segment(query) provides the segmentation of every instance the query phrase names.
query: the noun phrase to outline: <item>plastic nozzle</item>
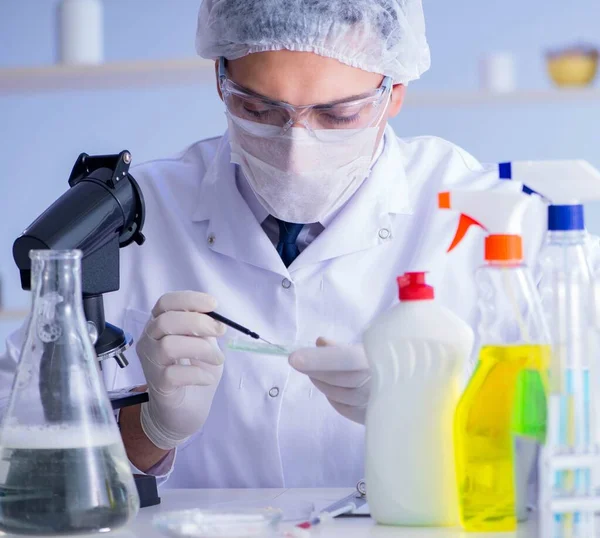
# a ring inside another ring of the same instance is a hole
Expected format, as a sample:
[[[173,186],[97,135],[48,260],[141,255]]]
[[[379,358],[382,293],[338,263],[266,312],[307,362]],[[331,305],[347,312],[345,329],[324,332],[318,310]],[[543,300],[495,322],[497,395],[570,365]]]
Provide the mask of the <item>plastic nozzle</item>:
[[[455,236],[447,252],[452,251],[463,239],[471,226],[476,226],[480,227],[485,230],[485,227],[480,223],[474,219],[465,214],[461,214],[459,222]]]
[[[485,260],[490,261],[522,261],[523,255],[522,240],[520,236],[522,220],[530,198],[522,193],[490,190],[486,191],[446,191],[438,194],[438,208],[458,211],[461,214],[455,235],[448,251],[449,252],[458,246],[472,226],[477,226],[485,230],[488,234],[485,245]]]
[[[536,193],[547,199],[553,205],[573,205],[600,200],[600,171],[585,160],[552,160],[550,161],[518,161],[499,164],[499,174],[501,179],[515,180],[523,184],[523,191],[529,193]]]
[[[471,226],[475,225],[485,229],[483,225],[471,217],[465,214],[461,214],[456,233],[452,242],[447,251],[447,252],[451,252],[463,239]],[[443,209],[453,209],[451,197],[452,193],[448,191],[438,193],[438,208]]]
[[[548,231],[585,231],[583,203],[600,200],[600,171],[584,160],[558,160],[556,161],[523,161],[503,163],[499,164],[499,174],[501,179],[518,181],[523,184],[523,191],[527,194],[537,194],[550,204],[548,210]]]

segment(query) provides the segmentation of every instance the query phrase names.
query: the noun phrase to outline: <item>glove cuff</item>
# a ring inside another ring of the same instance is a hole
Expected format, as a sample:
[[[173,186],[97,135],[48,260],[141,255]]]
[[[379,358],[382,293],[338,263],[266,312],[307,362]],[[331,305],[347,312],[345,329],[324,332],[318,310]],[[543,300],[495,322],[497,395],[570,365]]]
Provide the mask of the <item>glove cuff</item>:
[[[154,421],[151,415],[149,401],[141,405],[140,423],[143,431],[146,436],[157,448],[168,451],[173,449],[189,439],[189,436],[183,438],[175,436],[170,432],[167,431]]]

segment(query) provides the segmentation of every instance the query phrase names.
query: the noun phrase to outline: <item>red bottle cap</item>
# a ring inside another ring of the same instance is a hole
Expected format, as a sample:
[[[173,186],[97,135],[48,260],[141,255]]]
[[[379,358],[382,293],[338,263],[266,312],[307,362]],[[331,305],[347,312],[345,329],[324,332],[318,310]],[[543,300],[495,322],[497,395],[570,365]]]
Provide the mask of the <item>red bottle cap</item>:
[[[434,299],[434,288],[426,284],[425,277],[426,272],[407,272],[402,276],[397,278],[399,289],[399,297],[401,301],[411,301],[430,300]]]

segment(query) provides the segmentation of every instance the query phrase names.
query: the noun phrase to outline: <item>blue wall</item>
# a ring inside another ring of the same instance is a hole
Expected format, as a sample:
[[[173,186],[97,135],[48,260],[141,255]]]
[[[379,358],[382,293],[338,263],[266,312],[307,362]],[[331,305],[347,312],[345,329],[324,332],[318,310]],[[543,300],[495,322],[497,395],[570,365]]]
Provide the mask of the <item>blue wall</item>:
[[[51,93],[0,97],[0,274],[4,284],[4,304],[9,307],[27,306],[28,295],[20,291],[10,252],[13,239],[38,214],[66,188],[66,179],[75,158],[82,150],[91,153],[117,152],[123,148],[131,149],[136,162],[173,153],[193,141],[222,132],[226,122],[212,84],[196,88]],[[513,53],[517,60],[519,86],[529,88],[549,87],[541,54],[545,48],[581,40],[600,42],[600,3],[596,0],[578,0],[569,4],[558,0],[506,0],[499,2],[468,0],[425,0],[429,36],[433,57],[432,70],[409,90],[472,89],[477,88],[477,64],[484,53],[503,50]],[[600,167],[597,123],[600,116],[600,104],[567,104],[405,110],[393,124],[401,135],[436,134],[460,144],[481,159],[493,161],[515,158],[585,158]],[[105,60],[175,58],[194,55],[193,46],[198,0],[105,0]],[[55,61],[55,15],[57,0],[0,0],[0,67],[47,64]],[[591,228],[600,233],[600,217],[591,217]]]

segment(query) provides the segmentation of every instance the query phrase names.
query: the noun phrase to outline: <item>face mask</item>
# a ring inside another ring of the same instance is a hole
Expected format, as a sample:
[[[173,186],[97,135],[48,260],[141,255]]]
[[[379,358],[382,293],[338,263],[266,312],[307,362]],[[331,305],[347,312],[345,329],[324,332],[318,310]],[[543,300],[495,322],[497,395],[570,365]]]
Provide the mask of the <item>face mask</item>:
[[[339,130],[322,130],[318,132],[319,139],[314,137],[304,128],[290,128],[284,135],[278,134],[281,128],[244,120],[227,113],[228,119],[232,162],[240,166],[249,184],[263,207],[273,216],[283,221],[301,224],[319,222],[327,215],[342,206],[357,190],[368,175],[379,130],[378,126],[360,130],[354,136],[348,137],[348,130],[341,134]]]

